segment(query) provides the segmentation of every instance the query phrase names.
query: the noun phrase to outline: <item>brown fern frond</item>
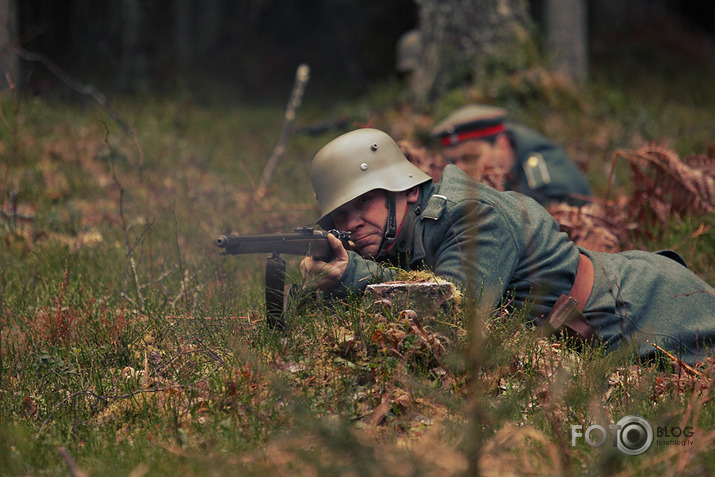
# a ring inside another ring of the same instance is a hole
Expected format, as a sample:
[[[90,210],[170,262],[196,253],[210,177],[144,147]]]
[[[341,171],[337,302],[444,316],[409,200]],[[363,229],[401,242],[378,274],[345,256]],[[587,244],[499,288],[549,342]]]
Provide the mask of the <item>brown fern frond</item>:
[[[704,154],[692,154],[686,158],[685,163],[691,167],[702,171],[704,175],[711,177],[715,177],[715,144]]]
[[[662,190],[658,185],[658,179],[648,172],[650,172],[645,165],[635,160],[630,160],[631,172],[631,182],[633,186],[633,190],[630,199],[627,204],[631,217],[641,224],[649,226],[656,222],[662,224],[666,223],[671,212],[671,202],[665,195]]]
[[[712,212],[715,208],[715,154],[699,155],[691,155],[685,163],[671,148],[652,144],[645,146],[636,151],[615,151],[614,159],[623,158],[628,159],[631,171],[632,194],[626,206],[630,219],[643,226],[637,232],[642,235],[658,235],[671,216],[681,216],[687,213],[698,214]]]
[[[574,243],[587,249],[595,251],[615,253],[629,247],[629,232],[636,227],[635,223],[630,222],[623,206],[627,198],[623,198],[618,202],[594,202],[581,206],[574,206],[561,203],[549,205],[548,210],[559,224],[561,231],[565,232]]]
[[[638,181],[634,181],[634,186],[641,185],[646,185],[645,189],[658,202],[668,203],[668,207],[662,207],[664,212],[667,208],[671,212],[679,215],[686,212],[695,213],[704,213],[713,211],[715,207],[715,176],[711,172],[710,168],[705,160],[693,160],[693,163],[684,163],[674,151],[664,146],[650,145],[642,148],[635,153],[626,155],[630,162]],[[702,167],[695,167],[691,164],[697,164]]]

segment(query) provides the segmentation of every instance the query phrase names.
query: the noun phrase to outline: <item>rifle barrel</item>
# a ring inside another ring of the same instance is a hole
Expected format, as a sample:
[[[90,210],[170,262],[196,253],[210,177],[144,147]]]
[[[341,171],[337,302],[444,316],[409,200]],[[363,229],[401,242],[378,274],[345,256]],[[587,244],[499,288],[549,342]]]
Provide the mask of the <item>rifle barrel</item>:
[[[327,238],[328,232],[312,230],[308,232],[302,231],[294,233],[286,233],[247,235],[232,234],[219,236],[215,242],[217,246],[224,249],[224,254],[242,254],[267,253],[299,255],[304,256],[309,255],[319,258],[327,258],[332,254]],[[346,235],[342,234],[338,237],[345,241]]]

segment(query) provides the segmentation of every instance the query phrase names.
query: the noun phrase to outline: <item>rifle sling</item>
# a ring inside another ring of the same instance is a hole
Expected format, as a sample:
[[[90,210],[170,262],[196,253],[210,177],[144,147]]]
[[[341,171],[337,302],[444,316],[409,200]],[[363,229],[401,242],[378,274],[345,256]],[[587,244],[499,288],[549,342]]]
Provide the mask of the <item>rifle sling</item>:
[[[271,257],[267,258],[266,264],[265,285],[265,296],[268,325],[274,329],[285,329],[285,321],[283,316],[284,308],[284,291],[286,262],[278,254],[274,253]]]
[[[387,192],[386,203],[386,207],[388,210],[388,214],[385,225],[383,237],[379,249],[375,258],[381,259],[385,258],[387,251],[391,246],[395,240],[398,230],[398,226],[396,216],[396,192]]]

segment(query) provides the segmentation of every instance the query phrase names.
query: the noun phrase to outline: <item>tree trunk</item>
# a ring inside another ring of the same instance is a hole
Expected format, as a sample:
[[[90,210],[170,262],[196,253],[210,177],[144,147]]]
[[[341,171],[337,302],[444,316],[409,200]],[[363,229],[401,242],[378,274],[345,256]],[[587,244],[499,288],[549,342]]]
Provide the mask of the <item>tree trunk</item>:
[[[418,6],[422,45],[419,68],[416,72],[412,85],[413,95],[418,105],[430,102],[450,89],[467,81],[479,83],[495,73],[524,69],[532,58],[534,48],[531,35],[532,23],[526,0],[416,0]]]
[[[147,53],[144,46],[144,18],[142,4],[139,0],[122,0],[122,14],[123,18],[122,29],[122,51],[120,73],[120,86],[127,89],[140,89],[148,84],[148,66]]]
[[[552,56],[551,61],[553,70],[558,73],[564,74],[576,82],[582,82],[587,78],[588,60],[587,11],[586,0],[546,0],[545,7],[546,31],[549,50]]]
[[[364,42],[364,17],[360,12],[359,2],[341,1],[332,0],[325,3],[331,20],[330,28],[335,40],[335,46],[340,53],[340,57],[352,83],[359,92],[365,92],[367,87],[363,63],[360,53],[360,44]]]
[[[204,0],[201,4],[198,14],[197,39],[197,49],[202,56],[207,56],[211,54],[213,49],[217,46],[220,30],[223,12],[222,4],[221,0]]]
[[[193,37],[192,20],[193,15],[192,10],[192,2],[189,0],[177,0],[174,4],[174,36],[175,58],[181,69],[187,69],[195,57],[195,49],[192,40]]]
[[[0,0],[0,92],[15,87],[20,80],[20,66],[15,49],[15,45],[17,44],[18,22],[17,6],[15,0]]]

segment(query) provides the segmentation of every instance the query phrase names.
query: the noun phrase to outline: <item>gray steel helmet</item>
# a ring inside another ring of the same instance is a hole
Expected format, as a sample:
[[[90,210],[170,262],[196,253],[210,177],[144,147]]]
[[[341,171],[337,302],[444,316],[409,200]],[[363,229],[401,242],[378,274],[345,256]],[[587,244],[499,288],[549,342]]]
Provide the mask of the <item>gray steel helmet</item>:
[[[406,191],[433,178],[408,161],[394,140],[387,134],[377,129],[365,128],[355,130],[342,135],[331,141],[318,152],[312,162],[311,173],[311,182],[321,208],[321,217],[316,223],[327,229],[333,226],[329,213],[364,193],[377,189],[382,189],[393,192]]]

